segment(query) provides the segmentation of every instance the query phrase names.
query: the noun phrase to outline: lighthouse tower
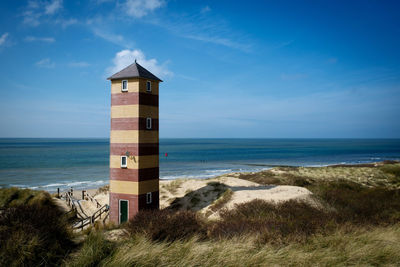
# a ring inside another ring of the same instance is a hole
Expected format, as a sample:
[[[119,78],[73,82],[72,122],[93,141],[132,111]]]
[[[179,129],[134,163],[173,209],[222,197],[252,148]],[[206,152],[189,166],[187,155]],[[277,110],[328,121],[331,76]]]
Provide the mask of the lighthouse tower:
[[[111,122],[110,145],[110,220],[117,224],[125,222],[133,217],[141,209],[159,209],[159,132],[158,113],[159,115],[158,100],[159,84],[161,80],[140,65],[136,62],[108,78],[111,82]]]

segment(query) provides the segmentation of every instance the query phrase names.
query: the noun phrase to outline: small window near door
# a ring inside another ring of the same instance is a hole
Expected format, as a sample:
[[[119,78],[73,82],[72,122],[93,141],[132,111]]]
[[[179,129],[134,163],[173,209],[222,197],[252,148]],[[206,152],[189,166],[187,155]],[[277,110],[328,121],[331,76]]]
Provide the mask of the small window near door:
[[[127,156],[121,156],[121,168],[127,168]]]
[[[122,80],[122,84],[121,91],[123,92],[127,92],[128,90],[128,80]]]
[[[150,130],[151,128],[152,130],[152,120],[149,116],[147,119],[146,117],[146,129]]]
[[[152,202],[152,192],[148,192],[146,195],[146,202],[147,204],[151,204]]]
[[[146,90],[147,92],[151,92],[151,81],[147,81],[146,84]]]

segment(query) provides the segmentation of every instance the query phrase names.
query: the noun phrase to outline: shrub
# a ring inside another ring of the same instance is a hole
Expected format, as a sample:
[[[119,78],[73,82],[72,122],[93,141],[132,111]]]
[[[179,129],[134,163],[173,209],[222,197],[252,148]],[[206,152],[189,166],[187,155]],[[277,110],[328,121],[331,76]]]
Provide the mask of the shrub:
[[[383,166],[379,168],[384,172],[392,175],[393,176],[389,179],[392,183],[396,184],[400,184],[400,164],[386,164]]]
[[[304,177],[290,173],[275,173],[270,170],[266,170],[268,171],[264,171],[256,173],[243,173],[239,175],[240,179],[248,180],[259,184],[266,185],[286,185],[303,186],[303,187],[311,185],[315,181],[307,177]],[[294,171],[299,169],[297,168],[281,167],[277,170],[284,171]]]
[[[341,222],[350,222],[367,225],[368,224],[392,224],[400,221],[400,189],[389,189],[382,187],[367,187],[348,181],[338,181],[319,185],[315,192],[320,198],[337,211],[338,215],[338,220]]]
[[[209,236],[215,238],[227,238],[249,234],[255,234],[264,242],[279,243],[289,241],[300,241],[304,240],[309,236],[318,232],[326,231],[329,227],[330,223],[334,226],[334,214],[323,211],[304,202],[293,200],[281,203],[271,203],[257,199],[250,202],[237,205],[235,209],[231,210],[224,210],[220,212],[221,220],[214,223],[209,229]]]
[[[22,189],[14,187],[9,188],[4,188],[0,189],[0,208],[5,208],[25,204],[29,205],[33,204],[44,205],[52,205],[51,196],[48,192],[43,191],[39,191],[28,189]]]
[[[139,212],[127,225],[128,231],[132,234],[142,233],[152,240],[157,241],[173,241],[181,239],[186,239],[196,235],[201,238],[205,236],[204,223],[195,212],[187,211],[157,210],[145,210]]]
[[[66,222],[61,212],[53,206],[46,206],[35,204],[30,205],[20,205],[3,210],[0,215],[0,241],[1,245],[0,252],[0,266],[41,266],[54,265],[65,257],[72,244]]]

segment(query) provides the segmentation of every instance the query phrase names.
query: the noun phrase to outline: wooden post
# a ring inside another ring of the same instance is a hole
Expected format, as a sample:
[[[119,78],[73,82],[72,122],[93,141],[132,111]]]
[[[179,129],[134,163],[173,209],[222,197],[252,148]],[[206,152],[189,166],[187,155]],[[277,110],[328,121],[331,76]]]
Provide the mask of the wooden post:
[[[85,192],[87,191],[83,190],[82,191],[82,200],[86,199],[85,198]]]
[[[57,198],[60,198],[60,188],[57,188]]]

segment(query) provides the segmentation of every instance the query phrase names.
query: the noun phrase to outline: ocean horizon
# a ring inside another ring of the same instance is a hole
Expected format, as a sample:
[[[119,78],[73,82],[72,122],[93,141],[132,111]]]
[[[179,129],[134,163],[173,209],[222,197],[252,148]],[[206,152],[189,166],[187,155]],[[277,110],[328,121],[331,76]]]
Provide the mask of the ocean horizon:
[[[259,171],[282,165],[289,166],[323,166],[335,164],[356,164],[390,160],[400,160],[400,139],[366,139],[344,138],[160,138],[160,179],[198,178],[209,178],[231,172],[250,172]],[[109,175],[109,138],[0,138],[0,187],[18,187],[45,190],[52,192],[58,189],[64,190],[72,187],[76,189],[96,188],[108,183]]]

